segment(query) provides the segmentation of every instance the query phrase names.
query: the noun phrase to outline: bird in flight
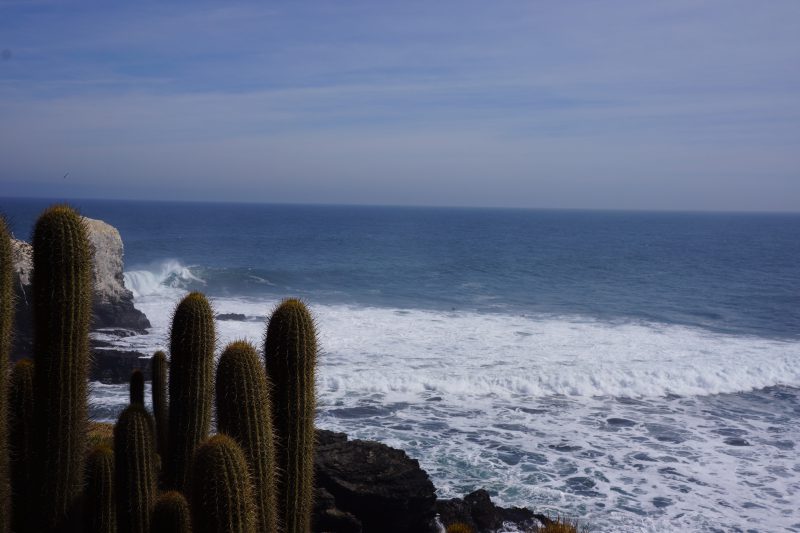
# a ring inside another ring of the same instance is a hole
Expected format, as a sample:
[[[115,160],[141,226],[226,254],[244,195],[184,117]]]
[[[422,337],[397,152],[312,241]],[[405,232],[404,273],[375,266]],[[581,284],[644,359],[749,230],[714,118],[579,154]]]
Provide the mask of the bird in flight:
[[[66,179],[66,178],[69,174],[69,172],[68,172],[64,174],[62,178],[62,179]]]

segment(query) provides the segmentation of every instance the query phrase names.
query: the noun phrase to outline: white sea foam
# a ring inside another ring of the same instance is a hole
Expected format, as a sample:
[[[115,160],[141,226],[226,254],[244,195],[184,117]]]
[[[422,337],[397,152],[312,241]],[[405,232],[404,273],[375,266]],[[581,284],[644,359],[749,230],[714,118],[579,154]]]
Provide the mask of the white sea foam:
[[[357,307],[338,305],[313,305],[324,353],[319,385],[332,394],[368,392],[400,395],[434,391],[458,399],[465,396],[537,397],[556,394],[575,396],[647,396],[715,394],[745,391],[775,385],[800,386],[800,342],[715,333],[685,326],[644,323],[612,324],[580,317],[528,316]],[[183,290],[161,284],[156,292],[148,281],[137,286],[137,304],[155,325],[149,336],[130,340],[152,342],[155,348],[163,348],[169,317]],[[222,298],[212,300],[218,313],[242,313],[251,317],[265,317],[278,301]],[[221,344],[240,337],[260,342],[264,328],[264,321],[218,322]],[[167,279],[177,272],[183,280],[199,279],[176,261],[160,278]]]
[[[174,288],[182,288],[193,282],[204,284],[203,280],[195,276],[190,269],[176,260],[165,260],[154,270],[135,270],[124,273],[125,286],[131,290],[135,298],[157,294],[170,294],[167,289]]]
[[[541,511],[565,512],[585,518],[595,531],[730,530],[800,528],[794,501],[800,496],[800,474],[795,457],[800,435],[795,422],[800,381],[800,343],[748,336],[721,334],[683,326],[648,323],[608,323],[583,317],[532,315],[527,316],[325,305],[312,303],[321,346],[318,425],[403,448],[430,473],[442,497],[452,497],[486,486],[502,504],[532,506]],[[266,317],[278,301],[217,297],[211,301],[217,313],[245,313],[249,321],[217,321],[220,348],[233,339],[246,338],[260,345]],[[167,348],[168,322],[175,304],[185,291],[162,283],[135,301],[155,326],[148,335],[124,339],[119,342],[148,351]],[[113,388],[101,391],[105,397],[113,396]]]

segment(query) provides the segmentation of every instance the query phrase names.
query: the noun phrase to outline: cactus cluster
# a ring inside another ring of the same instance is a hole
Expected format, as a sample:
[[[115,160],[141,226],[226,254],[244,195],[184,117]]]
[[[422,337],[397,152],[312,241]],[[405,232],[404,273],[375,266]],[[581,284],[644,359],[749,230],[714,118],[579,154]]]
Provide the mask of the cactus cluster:
[[[257,529],[261,531],[276,531],[278,518],[275,493],[277,477],[275,469],[274,446],[271,413],[266,376],[255,349],[249,342],[239,341],[231,344],[225,349],[218,362],[216,382],[216,412],[218,431],[234,438],[241,446],[247,460],[253,487]]]
[[[130,376],[129,393],[129,401],[131,405],[136,404],[144,406],[144,376],[140,369],[135,369]]]
[[[167,454],[168,446],[167,436],[168,432],[167,393],[167,367],[168,365],[166,355],[161,351],[157,351],[154,355],[151,361],[152,381],[152,405],[156,431],[157,451],[161,458],[166,458]]]
[[[282,512],[281,521],[288,532],[304,532],[309,530],[313,499],[313,469],[315,394],[315,370],[317,346],[314,322],[304,304],[297,299],[289,299],[282,302],[274,311],[269,321],[264,346],[267,374],[273,386],[273,417],[275,425],[277,460],[277,466],[281,474],[278,485],[278,504]]]
[[[213,385],[213,356],[216,339],[213,313],[207,299],[201,293],[193,292],[186,296],[179,304],[174,312],[170,343],[169,416],[169,449],[166,464],[166,486],[179,491],[185,490],[191,460],[197,446],[207,437],[211,422]]]
[[[11,531],[11,481],[9,459],[10,459],[8,437],[8,396],[6,380],[10,356],[13,314],[14,310],[12,285],[13,279],[11,237],[5,219],[0,218],[0,533],[5,533]]]
[[[115,487],[114,483],[115,477],[114,453],[110,447],[103,445],[98,445],[89,455],[87,459],[86,482],[84,501],[84,521],[86,533],[114,533],[118,530],[116,518],[117,514],[114,492]]]
[[[250,481],[248,477],[248,465],[238,444],[231,438],[223,434],[217,434],[203,443],[196,451],[191,474],[192,480],[190,501],[195,532],[201,533],[255,533],[254,509]]]
[[[87,418],[87,376],[89,361],[88,333],[91,314],[91,251],[83,219],[72,209],[66,206],[55,206],[48,209],[39,217],[33,232],[33,284],[34,352],[33,483],[41,504],[34,515],[39,521],[40,530],[45,531],[67,527],[75,518],[83,485]]]
[[[12,531],[24,531],[24,526],[29,520],[29,511],[32,477],[32,468],[31,451],[33,446],[32,437],[33,403],[33,387],[34,363],[29,359],[20,359],[14,366],[11,373],[8,398],[9,408],[8,426],[9,434],[10,476],[12,494],[21,496],[12,499],[11,515],[12,519]]]
[[[118,529],[120,533],[147,533],[150,529],[150,514],[156,493],[155,445],[153,434],[153,420],[142,404],[132,402],[121,414],[114,428],[115,468],[115,487]]]
[[[215,328],[212,308],[203,294],[191,292],[175,308],[170,339],[170,358],[158,351],[152,359],[152,416],[144,404],[144,375],[137,369],[130,378],[130,403],[113,426],[113,443],[108,439],[87,450],[88,331],[91,312],[91,253],[83,219],[67,205],[48,208],[37,221],[33,237],[33,264],[34,360],[18,361],[6,381],[12,310],[11,302],[10,241],[5,223],[0,223],[0,383],[0,533],[38,531],[137,532],[253,532],[308,533],[310,529],[313,481],[316,338],[313,322],[303,302],[285,299],[274,311],[267,325],[263,361],[252,344],[238,340],[224,349],[214,375]],[[218,434],[208,437],[215,398]]]
[[[160,495],[156,501],[151,516],[151,531],[161,533],[189,533],[192,531],[191,526],[191,519],[189,505],[182,493],[175,491],[169,491]]]

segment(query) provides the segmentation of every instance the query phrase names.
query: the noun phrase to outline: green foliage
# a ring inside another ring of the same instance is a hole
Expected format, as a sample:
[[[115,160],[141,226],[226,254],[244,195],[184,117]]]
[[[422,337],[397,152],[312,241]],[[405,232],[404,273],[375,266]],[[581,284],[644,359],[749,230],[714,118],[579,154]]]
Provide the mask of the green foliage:
[[[577,520],[566,517],[557,516],[556,518],[551,520],[545,525],[539,528],[537,532],[544,533],[588,533],[589,529],[588,526],[582,525]]]
[[[167,362],[166,355],[161,351],[157,351],[154,355],[151,362],[152,374],[152,390],[151,388],[153,411],[156,427],[157,451],[160,457],[166,459],[168,451],[168,428],[167,395],[166,391],[167,385]]]
[[[253,486],[257,531],[277,531],[277,514],[275,488],[277,480],[274,461],[274,449],[270,402],[265,372],[253,345],[244,341],[238,341],[231,344],[225,349],[218,362],[216,380],[216,413],[218,430],[236,440],[246,457]]]
[[[131,373],[129,390],[130,400],[130,404],[144,405],[144,377],[142,372],[138,368]]]
[[[9,414],[8,421],[9,433],[12,501],[12,530],[18,532],[27,531],[25,525],[29,520],[30,501],[32,476],[32,462],[31,455],[32,445],[33,397],[34,363],[29,359],[22,359],[15,364],[11,373],[8,399],[9,405]]]
[[[182,494],[176,491],[169,491],[159,496],[155,503],[151,517],[151,530],[155,533],[192,533],[191,523],[190,510],[186,500]]]
[[[84,222],[74,210],[67,206],[53,206],[44,211],[36,223],[33,234],[33,299],[35,373],[34,378],[34,483],[38,504],[35,515],[39,523],[38,530],[43,531],[66,527],[77,508],[82,490],[84,463],[86,452],[87,396],[87,378],[89,361],[88,336],[91,313],[91,251]]]
[[[199,533],[255,533],[255,516],[250,483],[248,477],[248,468],[244,455],[239,446],[232,438],[222,434],[217,434],[206,441],[197,449],[194,459],[191,477],[191,507],[194,530]]]
[[[313,472],[315,396],[315,369],[317,349],[316,335],[313,321],[305,305],[297,299],[287,299],[276,308],[269,321],[265,341],[266,374],[272,385],[272,400],[274,427],[276,442],[276,465],[281,473],[278,486],[278,505],[282,515],[280,519],[287,533],[307,533],[310,529],[313,500]]]
[[[142,404],[131,404],[120,416],[114,429],[115,487],[118,528],[119,533],[148,533],[150,524],[150,514],[156,493],[155,462],[153,427],[153,420]]]
[[[204,295],[194,292],[186,296],[178,305],[173,317],[170,345],[171,354],[169,388],[169,458],[166,462],[166,486],[179,491],[184,490],[193,454],[198,444],[205,439],[209,431],[211,419],[213,386],[213,354],[215,343],[214,318],[210,305]]]
[[[114,441],[114,434],[113,436],[114,424],[109,423],[90,421],[89,424],[87,434],[87,449],[91,450],[99,446],[103,445],[113,449]]]
[[[107,446],[102,445],[95,448],[89,455],[87,461],[85,496],[85,510],[84,515],[85,533],[117,533],[117,528],[114,492],[114,452]]]
[[[10,232],[4,218],[0,217],[0,533],[9,532],[11,527],[11,484],[9,464],[8,432],[7,383],[8,368],[10,356],[13,316],[14,312],[13,291],[13,263]]]

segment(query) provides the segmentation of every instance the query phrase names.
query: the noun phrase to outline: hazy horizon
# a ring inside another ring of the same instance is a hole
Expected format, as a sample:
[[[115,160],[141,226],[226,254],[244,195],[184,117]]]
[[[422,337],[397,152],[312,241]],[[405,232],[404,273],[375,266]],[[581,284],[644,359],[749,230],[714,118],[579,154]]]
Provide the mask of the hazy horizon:
[[[696,3],[685,0],[663,5],[623,2],[554,4],[516,1],[499,4],[460,2],[386,4],[309,2],[301,5],[181,3],[110,6],[99,2],[72,3],[0,1],[0,196],[263,203],[665,211],[800,212],[800,32],[800,4],[786,0],[758,6],[744,1]]]

